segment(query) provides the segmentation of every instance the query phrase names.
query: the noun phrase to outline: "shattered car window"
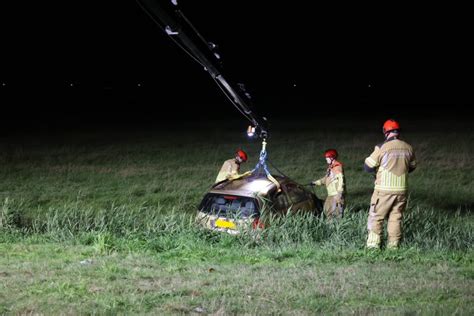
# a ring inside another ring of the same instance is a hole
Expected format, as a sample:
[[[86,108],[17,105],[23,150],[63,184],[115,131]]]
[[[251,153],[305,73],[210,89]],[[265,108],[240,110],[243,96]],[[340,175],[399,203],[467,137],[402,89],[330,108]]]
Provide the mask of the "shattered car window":
[[[308,195],[304,190],[297,186],[293,184],[287,186],[288,194],[293,203],[297,203],[302,202],[308,199]]]
[[[275,194],[274,199],[274,207],[278,210],[283,210],[288,209],[289,206],[290,208],[290,204],[284,192],[279,192]]]
[[[226,217],[247,217],[254,216],[258,215],[258,211],[256,202],[253,198],[231,195],[208,194],[203,200],[199,208],[202,212],[215,215]]]

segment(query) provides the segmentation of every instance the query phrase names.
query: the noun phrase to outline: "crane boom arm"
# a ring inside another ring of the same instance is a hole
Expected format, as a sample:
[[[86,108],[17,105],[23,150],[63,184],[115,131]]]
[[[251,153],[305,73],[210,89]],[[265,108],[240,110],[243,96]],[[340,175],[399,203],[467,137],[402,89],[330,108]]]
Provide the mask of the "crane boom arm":
[[[217,51],[217,46],[211,42],[207,42],[205,39],[190,22],[178,7],[177,0],[168,0],[162,4],[155,0],[136,0],[140,6],[165,33],[181,48],[207,71],[212,78],[234,106],[243,116],[249,120],[255,129],[255,134],[264,139],[268,138],[267,122],[266,118],[258,115],[252,110],[253,106],[249,95],[242,87],[227,79],[223,73],[220,55]]]

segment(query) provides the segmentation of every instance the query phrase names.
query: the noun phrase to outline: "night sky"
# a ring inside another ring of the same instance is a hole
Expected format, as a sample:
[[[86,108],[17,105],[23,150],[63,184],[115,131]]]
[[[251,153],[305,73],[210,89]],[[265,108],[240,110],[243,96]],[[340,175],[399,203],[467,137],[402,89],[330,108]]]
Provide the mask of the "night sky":
[[[181,1],[178,2],[183,12],[206,39],[217,44],[222,55],[224,68],[229,79],[244,83],[252,96],[258,111],[270,117],[292,115],[297,118],[317,113],[335,117],[345,104],[352,107],[347,112],[369,115],[380,108],[418,113],[436,112],[441,116],[465,111],[473,104],[472,87],[472,34],[467,8],[434,5],[415,7],[411,4],[394,3],[386,6],[332,3],[257,1]],[[139,124],[143,122],[173,120],[181,117],[240,116],[205,71],[174,44],[134,1],[125,1],[74,1],[61,4],[7,7],[3,3],[0,12],[2,35],[0,90],[4,126],[42,121],[42,125],[81,124]],[[434,110],[434,105],[442,105],[445,110]],[[165,119],[164,111],[171,112]]]

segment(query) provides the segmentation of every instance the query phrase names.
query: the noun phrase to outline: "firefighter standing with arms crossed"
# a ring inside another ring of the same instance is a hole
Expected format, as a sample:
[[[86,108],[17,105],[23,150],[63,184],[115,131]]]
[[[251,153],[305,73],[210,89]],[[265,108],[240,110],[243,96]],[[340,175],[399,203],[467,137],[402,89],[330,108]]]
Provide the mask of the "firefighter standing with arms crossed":
[[[328,165],[326,175],[321,179],[311,182],[311,185],[325,185],[327,190],[327,197],[324,204],[324,212],[327,217],[342,217],[344,212],[345,186],[345,181],[342,163],[336,160],[338,156],[336,149],[329,149],[324,152],[324,156]]]
[[[375,188],[370,202],[370,206],[368,218],[368,229],[367,248],[379,249],[381,244],[381,238],[383,231],[384,220],[388,217],[388,225],[387,223],[388,236],[387,249],[397,249],[402,235],[401,227],[402,217],[407,204],[407,195],[408,173],[412,172],[416,167],[415,155],[412,146],[405,142],[399,139],[400,131],[400,126],[397,121],[390,119],[383,124],[383,132],[386,140],[381,144],[377,145],[371,155],[365,159],[364,170],[370,173],[376,173]]]

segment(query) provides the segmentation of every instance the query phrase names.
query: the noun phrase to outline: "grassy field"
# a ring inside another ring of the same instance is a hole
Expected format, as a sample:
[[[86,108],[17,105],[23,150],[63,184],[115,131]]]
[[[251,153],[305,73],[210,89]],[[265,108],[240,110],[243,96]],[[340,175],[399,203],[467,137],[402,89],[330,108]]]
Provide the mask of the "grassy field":
[[[319,313],[472,315],[474,311],[473,219],[474,193],[474,134],[468,121],[451,123],[404,121],[404,137],[415,149],[420,167],[410,176],[410,198],[404,221],[404,238],[400,250],[365,251],[367,209],[373,187],[373,178],[362,171],[363,160],[381,140],[380,120],[367,120],[356,125],[343,121],[330,124],[315,120],[301,123],[274,121],[268,145],[269,159],[284,173],[301,183],[307,183],[324,175],[325,163],[321,157],[323,149],[336,147],[346,168],[348,213],[343,220],[328,222],[323,218],[307,216],[292,216],[277,220],[259,236],[245,234],[235,237],[201,230],[193,224],[194,212],[203,195],[212,183],[222,162],[232,156],[235,148],[242,147],[251,155],[243,170],[251,169],[257,161],[261,144],[246,139],[239,127],[243,122],[229,123],[230,129],[222,124],[186,124],[170,130],[94,131],[5,135],[1,136],[0,167],[0,314],[59,314],[130,313],[173,314],[310,314]],[[318,196],[325,198],[324,189],[317,189]]]

